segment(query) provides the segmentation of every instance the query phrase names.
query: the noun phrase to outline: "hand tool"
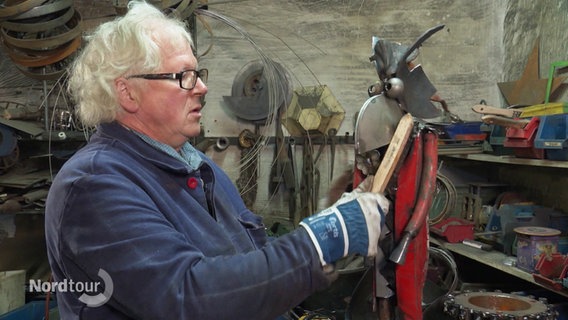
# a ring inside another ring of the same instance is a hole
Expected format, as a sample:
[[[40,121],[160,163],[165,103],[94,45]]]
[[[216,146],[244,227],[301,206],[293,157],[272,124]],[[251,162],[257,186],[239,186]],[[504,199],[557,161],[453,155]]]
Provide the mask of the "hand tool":
[[[466,239],[461,242],[465,245],[468,246],[478,249],[480,249],[486,251],[490,251],[492,250],[492,246],[488,244],[473,240],[467,239]]]
[[[514,119],[496,115],[485,115],[481,117],[482,122],[486,123],[487,124],[500,125],[500,126],[516,128],[521,129],[525,129],[526,125],[531,121],[527,119]]]
[[[501,108],[484,105],[476,105],[472,107],[473,111],[481,114],[490,115],[498,115],[507,117],[512,118],[526,118],[536,116],[567,113],[568,109],[568,103],[564,102],[552,102],[550,103],[540,104],[517,108]]]

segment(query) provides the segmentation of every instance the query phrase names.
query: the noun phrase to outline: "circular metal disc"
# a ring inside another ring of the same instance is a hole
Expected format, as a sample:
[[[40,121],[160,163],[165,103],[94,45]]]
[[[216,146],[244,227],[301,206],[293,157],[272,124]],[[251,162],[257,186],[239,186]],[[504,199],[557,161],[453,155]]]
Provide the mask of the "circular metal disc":
[[[543,313],[547,312],[548,308],[545,304],[537,300],[528,297],[510,294],[495,292],[473,292],[456,295],[455,300],[456,303],[472,311],[481,313],[513,315],[519,319],[523,316],[529,316],[535,314]]]
[[[389,144],[400,120],[404,113],[400,108],[396,100],[387,98],[383,93],[369,98],[363,105],[359,111],[355,126],[355,131],[354,136],[356,153],[360,154],[385,146]]]
[[[274,74],[266,74],[266,65],[260,60],[253,60],[245,65],[237,74],[234,79],[230,96],[223,97],[231,111],[238,117],[245,120],[257,121],[266,119],[271,113],[275,111],[274,108],[278,108],[290,101],[292,93],[292,85],[287,71],[280,65],[274,62],[272,70]],[[270,90],[275,90],[278,92],[270,92]]]

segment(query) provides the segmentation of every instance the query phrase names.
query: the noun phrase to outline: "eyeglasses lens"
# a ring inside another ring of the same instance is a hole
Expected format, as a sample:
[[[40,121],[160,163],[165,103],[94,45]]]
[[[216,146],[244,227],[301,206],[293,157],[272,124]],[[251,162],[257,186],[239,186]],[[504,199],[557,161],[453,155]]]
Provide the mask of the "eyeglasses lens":
[[[205,83],[207,83],[208,77],[208,70],[206,69],[201,69],[199,72],[199,78]]]
[[[196,86],[197,81],[198,76],[202,81],[202,82],[206,83],[208,75],[207,69],[203,69],[199,71],[189,70],[184,72],[182,76],[182,87],[186,89],[192,89]]]

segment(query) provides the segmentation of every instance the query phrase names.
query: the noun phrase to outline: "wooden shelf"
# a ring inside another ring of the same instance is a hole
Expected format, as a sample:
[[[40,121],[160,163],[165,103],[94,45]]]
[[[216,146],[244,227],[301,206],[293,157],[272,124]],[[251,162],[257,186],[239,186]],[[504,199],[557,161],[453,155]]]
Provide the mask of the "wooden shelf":
[[[557,289],[558,287],[535,280],[532,273],[527,272],[514,266],[512,262],[516,262],[516,257],[508,256],[497,250],[485,251],[465,245],[461,243],[449,243],[439,240],[441,245],[450,251],[455,254],[472,260],[484,265],[545,289],[560,296],[568,297],[568,288]],[[512,155],[497,155],[482,153],[464,153],[460,154],[440,155],[441,157],[446,158],[448,162],[454,162],[454,159],[499,164],[512,168],[513,172],[520,170],[528,171],[538,174],[543,173],[546,177],[559,175],[564,177],[565,173],[564,169],[568,169],[568,161],[558,161],[543,159],[539,159],[519,158]],[[539,180],[537,183],[543,184],[545,180]],[[528,181],[525,185],[530,185],[533,181]],[[470,162],[466,165],[478,165]],[[535,171],[536,167],[541,169]],[[460,165],[464,162],[459,161]],[[558,187],[559,190],[565,189]]]
[[[500,156],[488,154],[480,153],[473,153],[471,154],[459,154],[447,155],[447,157],[455,158],[496,163],[511,164],[517,165],[536,166],[545,167],[564,168],[568,168],[568,161],[558,161],[542,159],[536,159],[518,158],[514,156],[510,155],[506,155]]]
[[[506,261],[510,261],[515,258],[494,250],[490,251],[485,251],[464,245],[460,243],[447,243],[443,242],[443,246],[450,251],[486,265],[511,275],[539,286],[563,296],[568,297],[568,290],[555,290],[555,289],[540,283],[536,282],[531,274],[511,265],[507,264]]]

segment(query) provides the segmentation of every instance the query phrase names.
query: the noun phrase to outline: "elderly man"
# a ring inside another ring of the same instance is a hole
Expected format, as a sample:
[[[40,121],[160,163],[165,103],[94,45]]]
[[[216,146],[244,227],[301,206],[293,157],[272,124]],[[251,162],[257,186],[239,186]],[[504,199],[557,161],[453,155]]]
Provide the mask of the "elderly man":
[[[203,98],[206,94],[207,69],[200,69],[192,50],[192,40],[183,22],[167,16],[146,2],[132,1],[125,16],[101,25],[87,38],[88,43],[72,66],[68,86],[77,104],[78,114],[85,125],[96,127],[96,131],[86,146],[77,152],[57,173],[49,193],[46,210],[46,232],[49,258],[55,281],[81,283],[96,282],[101,284],[96,292],[80,292],[60,289],[57,293],[59,309],[63,319],[275,319],[316,291],[328,287],[333,280],[326,268],[342,257],[353,254],[372,256],[376,253],[381,224],[390,204],[384,196],[359,189],[345,195],[332,206],[302,221],[298,229],[268,242],[262,219],[247,209],[233,183],[220,167],[188,143],[188,139],[199,134]]]

